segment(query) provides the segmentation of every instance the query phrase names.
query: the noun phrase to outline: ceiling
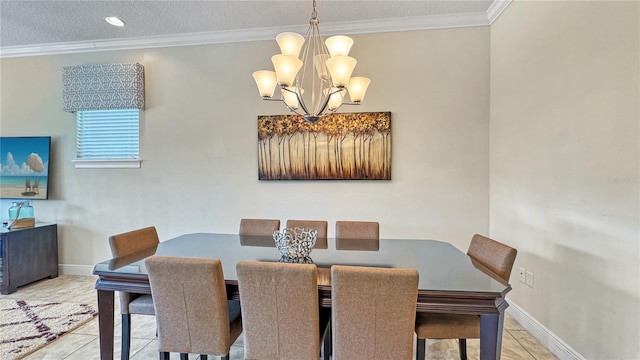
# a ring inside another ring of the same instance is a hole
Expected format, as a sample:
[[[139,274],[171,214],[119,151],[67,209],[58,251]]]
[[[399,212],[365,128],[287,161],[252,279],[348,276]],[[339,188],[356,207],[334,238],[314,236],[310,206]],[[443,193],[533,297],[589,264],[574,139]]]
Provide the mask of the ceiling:
[[[262,0],[258,1],[230,0],[189,1],[185,0],[165,1],[104,1],[87,0],[73,1],[60,1],[0,0],[0,57],[132,48],[270,39],[280,31],[289,30],[304,33],[311,15],[312,0]],[[317,11],[321,30],[325,36],[340,32],[346,34],[489,25],[508,4],[510,0],[398,0],[393,1],[371,0],[317,0]],[[106,24],[105,16],[119,16],[127,25],[121,28]]]

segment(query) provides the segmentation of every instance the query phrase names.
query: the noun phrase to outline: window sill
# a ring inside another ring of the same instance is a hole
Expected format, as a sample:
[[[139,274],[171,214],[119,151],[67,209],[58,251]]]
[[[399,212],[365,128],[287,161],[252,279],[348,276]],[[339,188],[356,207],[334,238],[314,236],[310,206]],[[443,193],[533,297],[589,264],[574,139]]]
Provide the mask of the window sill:
[[[76,168],[111,168],[109,169],[118,168],[141,168],[142,159],[77,159],[73,161]]]

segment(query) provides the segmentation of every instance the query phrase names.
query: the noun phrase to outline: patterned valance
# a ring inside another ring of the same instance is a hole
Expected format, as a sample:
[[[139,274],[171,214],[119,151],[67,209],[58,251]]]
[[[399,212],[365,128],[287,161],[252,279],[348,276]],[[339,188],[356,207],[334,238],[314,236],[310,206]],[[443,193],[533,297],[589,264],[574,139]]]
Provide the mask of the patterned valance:
[[[63,110],[69,112],[88,110],[129,109],[144,109],[144,67],[138,63],[130,64],[94,64],[63,67],[62,77],[63,89],[62,95],[63,99]]]

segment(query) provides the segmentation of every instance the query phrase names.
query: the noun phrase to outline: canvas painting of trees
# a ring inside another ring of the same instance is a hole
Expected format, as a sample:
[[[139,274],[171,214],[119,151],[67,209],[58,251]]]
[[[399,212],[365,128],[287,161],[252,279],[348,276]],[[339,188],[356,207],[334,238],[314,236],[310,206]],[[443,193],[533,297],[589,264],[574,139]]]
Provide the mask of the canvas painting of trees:
[[[272,115],[258,116],[258,166],[259,180],[391,180],[391,112],[364,112],[362,113],[336,113],[326,116],[316,124],[311,124],[298,115]]]

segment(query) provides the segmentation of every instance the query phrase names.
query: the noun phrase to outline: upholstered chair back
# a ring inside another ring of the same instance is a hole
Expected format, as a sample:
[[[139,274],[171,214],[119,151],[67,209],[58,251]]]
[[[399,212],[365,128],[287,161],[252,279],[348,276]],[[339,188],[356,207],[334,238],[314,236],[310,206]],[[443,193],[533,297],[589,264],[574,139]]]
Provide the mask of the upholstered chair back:
[[[276,219],[241,219],[239,231],[240,236],[241,235],[272,236],[273,232],[279,230],[280,226],[280,220]]]
[[[333,349],[334,360],[343,360],[366,359],[372,360],[385,359],[407,360],[412,359],[418,283],[418,271],[411,269],[363,267],[333,265],[331,269]]]
[[[158,235],[155,227],[151,226],[115,235],[109,236],[109,243],[111,250],[112,256],[117,257],[121,257],[155,246],[159,243]]]
[[[313,229],[317,231],[317,238],[315,243],[314,248],[321,249],[327,249],[328,246],[327,241],[327,236],[328,222],[319,220],[287,220],[286,225],[287,228],[296,228],[294,227],[303,228],[309,228]]]
[[[194,353],[221,356],[228,356],[232,344],[242,331],[239,305],[233,309],[228,303],[222,265],[220,259],[209,259],[153,256],[145,260],[155,307],[158,330],[158,347],[160,352]],[[230,323],[230,318],[238,320]]]
[[[497,276],[508,284],[514,262],[517,254],[517,250],[504,244],[476,233],[472,238],[467,254],[475,261],[479,263]]]
[[[316,266],[312,264],[297,264],[245,261],[240,261],[236,266],[242,311],[244,334],[245,360],[317,360],[320,354],[320,349],[324,332],[320,330],[319,304]],[[324,321],[324,330],[328,321]]]
[[[335,234],[336,240],[336,248],[342,250],[371,250],[375,251],[379,250],[379,222],[351,221],[337,221]]]
[[[145,294],[138,294],[119,291],[121,318],[122,337],[121,350],[121,360],[128,360],[130,351],[131,325],[131,314],[148,315],[154,315],[153,299],[151,295]],[[147,249],[153,248],[159,244],[159,238],[155,227],[152,226],[110,236],[108,240],[113,257],[123,257]]]

